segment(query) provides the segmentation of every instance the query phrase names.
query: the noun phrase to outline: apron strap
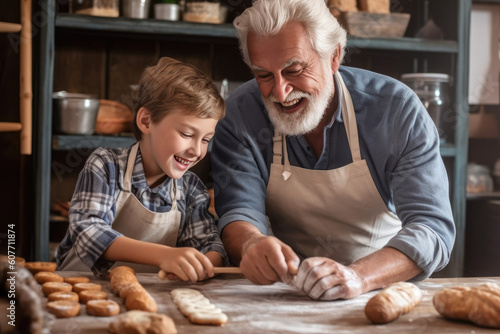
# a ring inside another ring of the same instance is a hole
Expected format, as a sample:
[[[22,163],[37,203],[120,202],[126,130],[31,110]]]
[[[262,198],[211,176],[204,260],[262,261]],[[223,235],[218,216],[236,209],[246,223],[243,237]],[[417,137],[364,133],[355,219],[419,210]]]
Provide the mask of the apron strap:
[[[351,97],[349,92],[343,80],[338,71],[336,71],[334,75],[340,86],[342,94],[342,104],[341,108],[342,116],[344,121],[347,134],[353,162],[360,161],[361,159],[357,126],[354,109]]]
[[[285,181],[290,177],[291,173],[291,169],[290,164],[288,158],[288,154],[286,144],[286,139],[285,135],[282,135],[278,133],[273,137],[273,163],[280,165],[282,164],[282,156],[284,151],[284,162],[283,171],[282,175]]]
[[[177,210],[177,201],[180,200],[180,192],[178,191],[177,184],[177,180],[173,179],[172,178],[172,183],[170,191],[170,195],[172,200],[172,205],[171,210]]]
[[[124,191],[131,192],[131,183],[132,175],[138,150],[139,145],[139,141],[137,143],[133,145],[129,154],[127,165],[123,180]]]

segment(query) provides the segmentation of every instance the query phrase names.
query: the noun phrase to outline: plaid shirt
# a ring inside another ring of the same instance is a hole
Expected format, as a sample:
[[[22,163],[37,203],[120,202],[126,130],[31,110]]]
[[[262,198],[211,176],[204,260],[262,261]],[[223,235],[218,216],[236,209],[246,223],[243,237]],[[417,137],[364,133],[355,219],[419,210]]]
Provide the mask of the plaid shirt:
[[[69,212],[69,227],[56,252],[56,260],[59,268],[73,246],[81,260],[99,277],[104,276],[114,262],[102,259],[102,255],[115,239],[123,234],[112,229],[112,224],[116,215],[116,201],[123,186],[123,179],[131,147],[118,149],[100,148],[95,150],[89,157],[79,176]],[[154,212],[167,212],[171,209],[172,201],[170,196],[171,182],[177,182],[177,188],[181,195],[177,205],[182,217],[177,238],[177,247],[193,247],[203,253],[214,251],[219,252],[228,266],[228,259],[216,227],[213,216],[208,212],[210,198],[205,186],[195,174],[189,171],[180,179],[176,180],[168,178],[160,185],[152,189],[147,185],[142,162],[142,156],[138,150],[132,175],[131,190],[134,195],[146,208]]]

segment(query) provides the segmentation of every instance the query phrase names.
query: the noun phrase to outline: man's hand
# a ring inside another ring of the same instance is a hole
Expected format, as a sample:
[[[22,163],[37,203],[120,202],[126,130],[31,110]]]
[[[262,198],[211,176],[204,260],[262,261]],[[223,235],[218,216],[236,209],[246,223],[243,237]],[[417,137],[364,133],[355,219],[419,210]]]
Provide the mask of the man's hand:
[[[291,275],[296,273],[300,262],[299,258],[290,247],[274,237],[261,235],[253,238],[245,244],[240,265],[242,272],[249,280],[256,284],[265,285],[280,281],[291,281]]]
[[[350,299],[356,297],[365,292],[365,285],[362,279],[356,271],[337,262],[328,258],[320,257],[314,257],[305,259],[301,264],[297,274],[290,283],[310,296],[313,299],[320,300]]]

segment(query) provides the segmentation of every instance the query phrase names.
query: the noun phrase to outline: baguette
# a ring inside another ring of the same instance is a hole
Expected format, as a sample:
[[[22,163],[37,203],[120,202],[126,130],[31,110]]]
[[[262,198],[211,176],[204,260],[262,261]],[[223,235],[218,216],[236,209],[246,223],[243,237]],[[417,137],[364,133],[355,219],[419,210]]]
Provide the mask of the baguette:
[[[495,328],[500,328],[500,284],[487,283],[476,287],[456,287],[439,290],[433,297],[433,304],[436,310],[445,318],[469,321],[480,326]]]
[[[400,316],[409,312],[422,300],[422,294],[419,288],[411,283],[403,282],[399,282],[391,285],[380,292],[369,300],[365,307],[365,316],[372,322],[378,324],[388,323],[395,320]]]

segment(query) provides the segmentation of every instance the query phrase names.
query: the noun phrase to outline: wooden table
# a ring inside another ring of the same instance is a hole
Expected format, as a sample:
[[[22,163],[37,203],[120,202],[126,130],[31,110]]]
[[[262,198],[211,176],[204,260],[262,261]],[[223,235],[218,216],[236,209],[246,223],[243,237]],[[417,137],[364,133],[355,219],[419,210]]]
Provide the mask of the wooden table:
[[[443,288],[457,286],[474,286],[489,282],[500,283],[500,277],[429,279],[417,284],[423,292],[423,300],[413,311],[388,324],[382,325],[375,325],[369,322],[364,314],[364,306],[377,291],[371,292],[350,300],[326,301],[314,301],[294,288],[282,283],[266,286],[256,286],[241,275],[223,274],[204,282],[192,283],[164,280],[159,280],[155,274],[137,274],[139,280],[158,303],[158,312],[170,316],[174,321],[179,333],[229,333],[233,334],[292,333],[337,334],[350,333],[422,333],[457,334],[500,333],[500,330],[496,330],[479,327],[469,323],[446,320],[439,315],[432,305],[432,297],[435,292]],[[198,289],[229,317],[228,324],[221,327],[193,325],[178,311],[169,293],[172,289],[181,287]],[[83,306],[80,315],[69,319],[56,319],[47,323],[51,333],[80,333],[107,333],[107,327],[112,318],[106,317],[100,318],[87,315]],[[109,281],[97,280],[90,273],[62,272],[62,276],[89,276],[92,282],[101,283],[111,298],[121,304],[122,312],[126,312],[121,299],[110,292]]]

